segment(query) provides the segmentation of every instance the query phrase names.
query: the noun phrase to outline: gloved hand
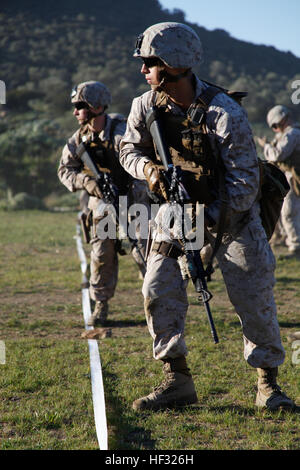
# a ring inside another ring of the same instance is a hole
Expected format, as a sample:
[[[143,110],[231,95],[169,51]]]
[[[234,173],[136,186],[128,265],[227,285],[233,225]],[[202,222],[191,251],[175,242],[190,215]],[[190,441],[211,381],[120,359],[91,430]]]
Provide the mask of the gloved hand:
[[[84,184],[83,182],[84,188],[89,194],[90,195],[101,199],[103,196],[95,179],[91,178],[87,179],[85,179]]]
[[[154,193],[161,196],[166,200],[168,199],[167,194],[165,183],[162,175],[160,172],[159,168],[154,163],[150,162],[149,162],[145,165],[144,169],[144,173],[147,181],[148,182],[149,190]]]
[[[265,137],[257,137],[256,139],[258,144],[263,148],[265,147],[263,146],[265,146],[267,142],[267,138]]]

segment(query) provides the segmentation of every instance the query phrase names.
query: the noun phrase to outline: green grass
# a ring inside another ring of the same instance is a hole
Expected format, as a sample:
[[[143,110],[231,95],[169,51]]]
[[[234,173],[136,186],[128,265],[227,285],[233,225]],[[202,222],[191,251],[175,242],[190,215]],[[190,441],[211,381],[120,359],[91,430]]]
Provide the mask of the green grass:
[[[81,272],[74,239],[77,214],[28,211],[12,213],[1,212],[0,239],[1,243],[0,274],[1,293],[0,340],[5,341],[6,363],[0,365],[0,449],[83,450],[98,449],[92,403],[88,348],[87,341],[81,338],[84,327],[81,305]],[[161,364],[152,359],[152,343],[145,324],[141,291],[142,284],[131,255],[120,257],[120,271],[117,292],[110,304],[111,314],[109,318],[113,336],[98,341],[103,372],[109,434],[109,449],[114,450],[295,450],[300,448],[299,414],[272,413],[256,409],[254,404],[256,389],[256,372],[247,365],[243,358],[243,343],[240,324],[228,300],[220,274],[217,270],[209,287],[214,294],[211,307],[220,339],[218,346],[213,343],[203,308],[197,302],[191,285],[188,290],[190,305],[186,327],[186,338],[189,350],[189,365],[193,374],[199,400],[197,405],[180,410],[136,414],[131,407],[132,400],[148,392],[162,380]],[[286,361],[280,369],[280,386],[300,404],[299,383],[299,365],[292,363],[292,343],[288,341],[289,333],[300,330],[299,310],[300,302],[299,288],[300,262],[293,260],[278,260],[275,291],[283,342],[286,350]]]

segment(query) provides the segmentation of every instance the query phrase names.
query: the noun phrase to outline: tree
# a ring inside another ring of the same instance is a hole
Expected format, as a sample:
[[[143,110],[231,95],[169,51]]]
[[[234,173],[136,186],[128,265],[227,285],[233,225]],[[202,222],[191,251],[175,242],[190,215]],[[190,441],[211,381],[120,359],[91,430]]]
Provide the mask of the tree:
[[[56,166],[58,149],[63,145],[63,141],[59,136],[57,127],[52,121],[44,119],[27,123],[16,129],[7,130],[0,135],[1,161],[0,159],[0,180],[4,183],[6,188],[12,195],[21,192],[25,192],[34,196],[42,197],[50,193],[57,185],[57,181]]]

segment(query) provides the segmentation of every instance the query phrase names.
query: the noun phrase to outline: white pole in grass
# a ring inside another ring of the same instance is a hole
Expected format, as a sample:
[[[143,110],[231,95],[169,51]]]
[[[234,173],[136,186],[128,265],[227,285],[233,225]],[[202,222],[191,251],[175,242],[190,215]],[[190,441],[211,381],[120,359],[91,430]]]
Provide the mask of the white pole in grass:
[[[96,426],[96,432],[100,450],[108,450],[108,436],[106,414],[103,380],[100,356],[97,340],[93,339],[88,339],[88,343],[90,359],[91,381],[95,424]],[[81,232],[80,226],[77,224],[75,240],[76,239],[77,250],[81,265],[82,277],[82,298],[83,314],[86,331],[94,328],[87,325],[91,313],[90,299],[88,287],[88,280],[86,276],[87,264],[85,253],[82,245]]]

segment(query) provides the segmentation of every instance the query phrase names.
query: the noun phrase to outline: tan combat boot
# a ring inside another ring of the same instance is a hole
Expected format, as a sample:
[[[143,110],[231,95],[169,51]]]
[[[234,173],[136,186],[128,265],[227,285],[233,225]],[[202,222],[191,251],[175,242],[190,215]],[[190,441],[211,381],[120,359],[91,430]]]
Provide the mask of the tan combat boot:
[[[193,380],[186,362],[185,357],[167,360],[163,367],[165,378],[159,386],[155,388],[153,392],[146,396],[136,400],[133,403],[133,409],[137,411],[150,410],[157,410],[188,405],[198,402]]]
[[[295,403],[281,391],[281,388],[277,385],[276,378],[278,374],[278,367],[274,367],[276,368],[257,369],[258,373],[258,390],[256,400],[256,406],[274,411],[281,409],[287,410],[291,410],[295,408]]]
[[[93,313],[89,319],[88,322],[88,326],[104,326],[106,322],[108,314],[108,302],[106,301],[96,301],[95,306]]]

